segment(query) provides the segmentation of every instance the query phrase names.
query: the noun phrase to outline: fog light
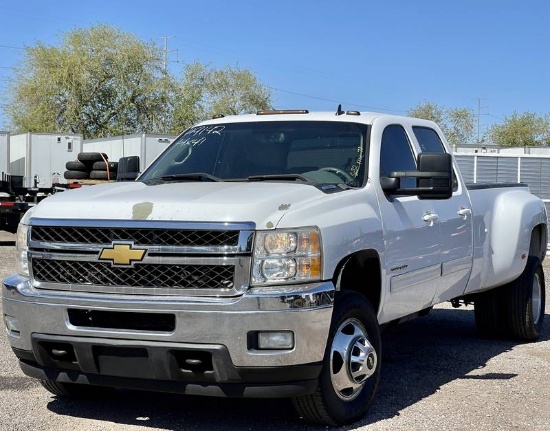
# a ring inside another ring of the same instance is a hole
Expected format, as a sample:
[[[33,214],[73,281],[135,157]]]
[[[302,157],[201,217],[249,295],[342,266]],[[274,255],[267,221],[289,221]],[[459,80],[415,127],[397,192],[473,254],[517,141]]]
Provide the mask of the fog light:
[[[15,335],[19,335],[20,331],[19,319],[15,317],[4,314],[4,321],[9,334],[10,333],[11,333]]]
[[[267,350],[290,349],[294,348],[294,333],[291,331],[259,331],[258,334],[258,349]]]

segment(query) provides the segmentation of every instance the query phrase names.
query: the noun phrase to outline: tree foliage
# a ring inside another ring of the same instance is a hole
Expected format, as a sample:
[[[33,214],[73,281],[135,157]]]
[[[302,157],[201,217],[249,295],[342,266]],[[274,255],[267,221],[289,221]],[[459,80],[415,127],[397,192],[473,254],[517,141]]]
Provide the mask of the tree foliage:
[[[550,143],[550,118],[547,116],[540,116],[531,112],[527,112],[520,114],[514,112],[510,117],[506,117],[502,123],[494,125],[488,131],[487,136],[491,143],[503,147],[523,147],[527,146],[532,147],[548,146]]]
[[[425,102],[408,111],[408,116],[430,120],[435,122],[440,126],[446,137],[449,144],[453,147],[471,142],[473,136],[474,126],[474,116],[470,110],[463,108],[446,108],[430,102]]]
[[[133,133],[178,133],[193,124],[217,114],[229,115],[247,113],[272,108],[271,91],[257,79],[250,70],[229,66],[219,69],[197,62],[184,65],[182,76],[178,79],[166,72],[163,66],[163,51],[155,43],[142,41],[133,35],[107,25],[99,25],[84,29],[76,29],[63,35],[58,46],[49,46],[40,42],[25,49],[23,59],[9,83],[4,109],[11,132],[80,132],[84,138],[94,138]],[[550,146],[550,117],[527,112],[522,114],[514,113],[500,124],[493,125],[483,137],[484,141],[504,147],[517,146]],[[426,101],[407,111],[409,116],[433,120],[441,127],[450,145],[454,146],[473,142],[475,116],[469,110],[462,108],[447,108]]]
[[[447,121],[444,122],[445,131],[447,139],[450,145],[454,147],[466,144],[472,141],[474,129],[474,124],[475,118],[471,111],[465,108],[452,108],[446,110],[447,117]]]
[[[179,92],[176,102],[173,127],[180,130],[188,127],[198,121],[210,118],[214,115],[236,115],[255,112],[259,110],[271,109],[271,92],[266,86],[260,83],[250,70],[237,68],[228,66],[224,69],[215,69],[198,62],[194,62],[185,66],[182,79],[179,85]]]
[[[8,102],[5,109],[11,131],[17,132],[55,132],[72,131],[82,134],[85,139],[132,133],[176,133],[196,122],[208,118],[212,113],[235,114],[270,108],[270,93],[249,70],[229,67],[219,70],[197,63],[186,66],[180,82],[163,69],[163,51],[153,43],[143,42],[133,35],[106,25],[99,25],[86,29],[77,29],[63,35],[59,46],[48,46],[40,42],[25,50],[24,58],[9,86]]]
[[[146,131],[159,132],[170,118],[170,108],[167,102],[174,85],[170,77],[162,73],[160,65],[161,51],[155,45],[138,40],[135,36],[105,25],[101,25],[86,29],[78,29],[64,35],[60,47],[47,46],[40,42],[35,46],[26,49],[23,62],[10,86],[10,102],[7,107],[7,115],[15,131],[49,132],[73,130],[88,138]]]
[[[444,108],[433,103],[425,101],[425,102],[416,106],[408,111],[407,115],[412,117],[424,119],[433,121],[442,126],[445,115],[445,111]]]

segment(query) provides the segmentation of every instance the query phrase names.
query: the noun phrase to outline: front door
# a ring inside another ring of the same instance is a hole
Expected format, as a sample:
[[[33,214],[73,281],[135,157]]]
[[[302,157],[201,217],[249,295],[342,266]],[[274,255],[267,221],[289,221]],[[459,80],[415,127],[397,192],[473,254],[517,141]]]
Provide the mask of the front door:
[[[383,310],[379,318],[381,322],[390,321],[429,307],[432,303],[436,290],[441,278],[441,249],[439,235],[440,228],[437,201],[429,199],[419,199],[415,196],[387,196],[379,192],[379,203],[385,240],[384,265],[387,283],[385,287]],[[393,171],[407,171],[416,170],[416,161],[407,133],[401,125],[389,124],[383,130],[381,138],[379,170],[380,177],[387,176]],[[414,178],[401,178],[401,188],[415,187],[416,183]]]

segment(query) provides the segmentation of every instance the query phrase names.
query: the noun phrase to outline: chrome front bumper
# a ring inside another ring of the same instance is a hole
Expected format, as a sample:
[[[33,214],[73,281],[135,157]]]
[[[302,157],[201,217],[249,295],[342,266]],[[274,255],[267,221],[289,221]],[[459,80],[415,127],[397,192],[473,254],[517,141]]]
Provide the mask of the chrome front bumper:
[[[332,313],[335,287],[329,282],[264,289],[260,288],[251,289],[241,296],[230,298],[176,298],[172,297],[104,294],[78,292],[39,290],[32,287],[28,280],[17,275],[12,275],[3,281],[3,306],[4,318],[16,324],[16,330],[8,330],[8,338],[13,350],[31,352],[33,348],[33,335],[38,334],[49,334],[60,338],[104,340],[108,344],[109,340],[142,343],[152,346],[158,345],[211,346],[224,346],[234,367],[288,367],[321,362],[324,355]],[[79,326],[70,321],[69,310],[77,310],[155,314],[167,314],[175,316],[175,328],[169,331],[100,328]],[[294,348],[287,350],[259,350],[251,346],[249,337],[257,331],[293,331],[295,343]]]

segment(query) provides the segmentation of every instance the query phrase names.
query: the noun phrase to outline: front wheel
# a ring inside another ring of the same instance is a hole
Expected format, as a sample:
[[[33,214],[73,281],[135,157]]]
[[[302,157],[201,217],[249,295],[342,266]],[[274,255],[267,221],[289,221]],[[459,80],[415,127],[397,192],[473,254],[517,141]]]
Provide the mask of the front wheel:
[[[381,343],[379,326],[372,306],[364,296],[352,291],[343,291],[337,293],[331,326],[321,373],[316,391],[310,395],[294,398],[293,403],[299,415],[310,422],[335,426],[355,422],[365,415],[376,393],[380,376],[381,354]]]

